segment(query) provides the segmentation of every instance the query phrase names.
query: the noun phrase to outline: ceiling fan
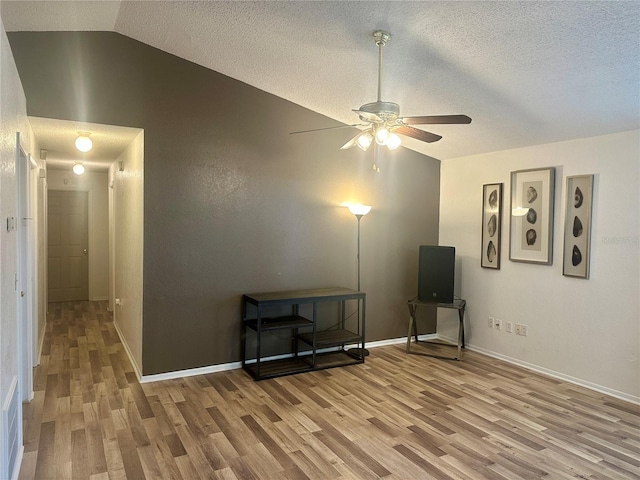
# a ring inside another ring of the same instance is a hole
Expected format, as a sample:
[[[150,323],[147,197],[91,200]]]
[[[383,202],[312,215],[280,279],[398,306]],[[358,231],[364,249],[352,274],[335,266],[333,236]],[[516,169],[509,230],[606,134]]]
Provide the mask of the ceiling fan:
[[[379,145],[386,146],[392,150],[398,147],[401,143],[400,135],[411,137],[418,140],[430,143],[440,140],[442,136],[413,127],[412,125],[441,124],[467,124],[471,123],[471,118],[465,115],[440,115],[400,117],[398,104],[381,100],[383,50],[386,43],[390,40],[391,36],[387,31],[375,31],[372,35],[379,50],[378,88],[377,101],[363,105],[358,109],[353,110],[364,123],[319,129],[293,132],[293,134],[338,128],[359,127],[367,127],[340,148],[347,149],[357,146],[365,152],[374,141]]]

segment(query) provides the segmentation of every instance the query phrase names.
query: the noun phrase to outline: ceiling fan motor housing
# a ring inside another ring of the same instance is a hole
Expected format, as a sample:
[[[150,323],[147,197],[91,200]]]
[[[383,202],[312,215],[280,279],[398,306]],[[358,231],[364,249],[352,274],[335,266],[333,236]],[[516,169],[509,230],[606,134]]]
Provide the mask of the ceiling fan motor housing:
[[[395,103],[391,102],[375,101],[377,102],[368,103],[360,107],[359,110],[365,112],[371,113],[376,115],[384,121],[394,121],[399,115],[399,105]],[[365,121],[369,121],[361,116],[360,118]]]

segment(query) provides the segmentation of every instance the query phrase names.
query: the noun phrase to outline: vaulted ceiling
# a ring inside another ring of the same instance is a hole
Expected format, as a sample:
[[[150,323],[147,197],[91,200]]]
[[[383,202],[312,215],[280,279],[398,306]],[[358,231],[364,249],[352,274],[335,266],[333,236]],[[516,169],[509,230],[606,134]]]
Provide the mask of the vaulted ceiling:
[[[444,137],[432,145],[404,138],[402,145],[440,159],[606,134],[640,128],[640,2],[606,1],[497,1],[458,2],[454,1],[332,1],[318,2],[296,1],[70,1],[1,1],[2,19],[6,31],[114,31],[237,79],[350,125],[358,120],[352,109],[376,100],[378,51],[370,35],[379,28],[393,35],[385,50],[382,99],[400,104],[402,115],[468,114],[474,121],[469,125],[437,125],[421,127]]]

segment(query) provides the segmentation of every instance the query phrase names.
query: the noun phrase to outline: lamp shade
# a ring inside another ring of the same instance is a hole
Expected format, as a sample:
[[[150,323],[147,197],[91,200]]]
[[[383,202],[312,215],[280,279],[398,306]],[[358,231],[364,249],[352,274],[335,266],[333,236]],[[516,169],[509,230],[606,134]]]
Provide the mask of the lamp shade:
[[[394,133],[390,133],[386,141],[386,146],[391,150],[393,150],[397,148],[401,144],[401,140],[399,136]]]
[[[386,145],[386,142],[389,137],[389,132],[387,128],[383,126],[377,129],[375,136],[376,143],[379,145]]]
[[[356,204],[349,204],[348,207],[350,212],[355,215],[365,215],[369,213],[372,208],[372,207],[368,205]]]
[[[361,150],[366,151],[369,147],[374,139],[373,135],[369,132],[365,131],[358,137],[357,141],[357,145]]]

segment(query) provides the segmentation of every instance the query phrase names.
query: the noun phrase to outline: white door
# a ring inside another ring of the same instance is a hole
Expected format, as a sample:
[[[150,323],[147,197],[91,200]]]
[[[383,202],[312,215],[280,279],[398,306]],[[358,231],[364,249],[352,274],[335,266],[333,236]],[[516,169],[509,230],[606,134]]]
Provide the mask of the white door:
[[[78,301],[88,300],[88,239],[87,192],[79,191],[59,191],[49,190],[48,198],[48,302]]]

